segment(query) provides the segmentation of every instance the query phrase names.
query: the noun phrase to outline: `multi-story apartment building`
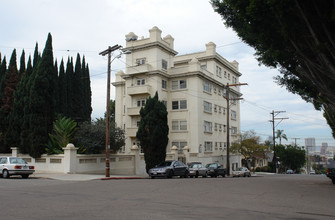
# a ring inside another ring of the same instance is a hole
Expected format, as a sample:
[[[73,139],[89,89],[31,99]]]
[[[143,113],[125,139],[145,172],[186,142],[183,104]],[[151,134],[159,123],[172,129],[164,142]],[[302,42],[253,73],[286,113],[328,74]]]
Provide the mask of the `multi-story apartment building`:
[[[168,153],[174,145],[178,148],[180,159],[183,160],[183,148],[188,145],[189,152],[197,156],[197,160],[204,163],[217,161],[225,165],[227,144],[226,136],[230,129],[230,142],[236,140],[240,131],[240,101],[230,100],[230,127],[227,129],[227,102],[225,98],[227,84],[235,84],[239,82],[240,74],[237,61],[229,62],[216,52],[216,45],[211,42],[206,45],[206,51],[176,56],[178,52],[174,50],[174,38],[168,35],[162,39],[160,29],[154,27],[149,30],[151,37],[139,39],[133,32],[126,35],[126,49],[132,52],[126,55],[126,73],[120,72],[116,74],[116,80],[113,84],[115,88],[115,115],[117,125],[125,129],[126,137],[126,144],[121,153],[129,153],[133,145],[139,145],[136,134],[140,118],[139,109],[145,105],[146,99],[158,92],[159,99],[165,103],[168,111],[169,141],[167,148]],[[230,160],[233,169],[241,164],[241,158],[237,155],[231,155]],[[241,97],[238,85],[237,87],[230,87],[230,99]]]
[[[316,151],[315,138],[305,138],[305,145],[307,153],[308,154],[313,154],[311,153]]]

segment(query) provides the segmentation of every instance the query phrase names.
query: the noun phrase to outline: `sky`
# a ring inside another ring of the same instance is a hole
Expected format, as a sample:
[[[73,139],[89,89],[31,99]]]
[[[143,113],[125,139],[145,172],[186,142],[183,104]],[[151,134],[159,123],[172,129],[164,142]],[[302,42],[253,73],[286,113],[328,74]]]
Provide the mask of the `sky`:
[[[33,53],[37,41],[39,48],[39,52],[43,50],[48,33],[51,33],[53,40],[54,58],[60,63],[61,59],[67,60],[69,56],[75,59],[77,54],[84,55],[90,69],[92,96],[92,119],[103,117],[106,105],[107,57],[99,56],[100,52],[116,44],[125,46],[125,35],[132,31],[140,37],[149,37],[149,29],[155,26],[162,30],[162,38],[169,34],[175,39],[174,48],[179,55],[203,51],[206,49],[205,44],[212,42],[216,44],[218,53],[229,61],[236,60],[239,64],[239,69],[242,74],[240,78],[240,83],[248,83],[248,86],[240,86],[244,98],[241,102],[241,132],[253,130],[263,141],[272,136],[271,111],[286,111],[278,114],[277,118],[290,118],[280,122],[276,120],[276,129],[284,130],[289,141],[281,140],[285,144],[295,143],[304,147],[304,138],[315,137],[317,147],[326,141],[329,146],[335,146],[335,142],[331,135],[331,131],[320,111],[316,111],[313,106],[275,83],[273,78],[279,74],[278,70],[269,68],[259,64],[254,55],[255,51],[250,47],[241,41],[234,31],[225,27],[219,14],[215,13],[208,0],[113,0],[99,0],[95,1],[87,0],[0,0],[0,50],[2,57],[6,56],[8,62],[14,48],[17,49],[18,61],[24,48],[27,60]],[[116,59],[112,64],[112,82],[117,71],[125,69],[125,61],[122,57],[120,60]],[[114,87],[112,85],[111,98],[115,97]]]

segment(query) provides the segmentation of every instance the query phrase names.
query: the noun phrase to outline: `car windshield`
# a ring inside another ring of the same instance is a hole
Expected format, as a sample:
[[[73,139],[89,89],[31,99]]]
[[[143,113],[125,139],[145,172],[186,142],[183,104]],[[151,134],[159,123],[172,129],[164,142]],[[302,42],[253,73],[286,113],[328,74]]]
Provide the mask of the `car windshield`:
[[[156,166],[162,167],[169,166],[171,166],[172,162],[173,161],[165,161],[163,162],[162,162]]]
[[[209,168],[211,167],[216,168],[217,166],[217,164],[207,164],[206,167]]]
[[[243,170],[243,168],[239,168],[236,170],[241,171]]]
[[[189,164],[189,166],[188,164],[189,168],[197,168],[198,166],[198,164]]]
[[[10,163],[13,164],[27,164],[27,162],[22,158],[10,158]]]

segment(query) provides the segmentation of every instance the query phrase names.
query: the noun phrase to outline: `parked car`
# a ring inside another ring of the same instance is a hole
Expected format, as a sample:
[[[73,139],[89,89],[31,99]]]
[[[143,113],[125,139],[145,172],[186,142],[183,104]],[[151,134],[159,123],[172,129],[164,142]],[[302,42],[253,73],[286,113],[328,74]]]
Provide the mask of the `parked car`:
[[[327,177],[331,179],[333,184],[335,184],[335,161],[334,161],[330,163],[327,168]]]
[[[208,169],[204,166],[203,165],[202,163],[198,162],[192,162],[194,163],[190,163],[188,164],[189,172],[189,176],[193,178],[193,176],[196,178],[198,178],[198,176],[201,176],[206,178],[208,174],[206,173],[208,173]]]
[[[1,174],[3,178],[8,178],[13,175],[21,175],[23,179],[24,178],[28,178],[29,176],[30,175],[34,173],[34,166],[30,166],[23,158],[15,157],[0,157],[0,174]]]
[[[238,168],[234,171],[232,171],[232,176],[235,177],[251,177],[251,174],[249,170],[247,169],[249,168],[244,167],[240,167]]]
[[[212,177],[216,177],[220,176],[225,177],[226,173],[226,170],[221,164],[217,163],[210,163],[206,165],[206,167],[208,170],[208,175]]]
[[[178,176],[187,178],[189,174],[189,172],[188,168],[184,163],[180,161],[169,160],[167,161],[162,162],[149,170],[149,175],[152,179],[156,177],[163,177],[172,178],[172,176]]]
[[[292,169],[288,169],[286,172],[286,174],[294,174],[294,171]]]

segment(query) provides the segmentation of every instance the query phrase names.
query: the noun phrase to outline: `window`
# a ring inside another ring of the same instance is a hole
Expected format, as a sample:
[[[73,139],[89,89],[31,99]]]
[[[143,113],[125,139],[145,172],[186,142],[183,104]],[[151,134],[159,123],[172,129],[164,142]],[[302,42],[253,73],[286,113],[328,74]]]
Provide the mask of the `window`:
[[[183,89],[187,88],[187,84],[186,80],[174,80],[176,81],[172,81],[172,90]]]
[[[204,131],[207,132],[212,132],[212,122],[204,121]]]
[[[221,74],[222,69],[218,66],[216,66],[216,75],[221,78],[222,77]]]
[[[219,107],[219,113],[221,113],[221,109],[222,109],[220,105]]]
[[[140,125],[140,121],[136,121],[136,126],[139,127]]]
[[[223,107],[223,114],[226,114],[226,108]]]
[[[139,85],[137,86],[141,85],[145,85],[145,79],[136,79],[136,85]]]
[[[219,124],[219,131],[222,131],[222,124]]]
[[[212,87],[212,85],[208,82],[204,81],[203,84],[203,90],[206,92],[211,93]]]
[[[228,72],[224,71],[224,77],[227,78],[227,73]]]
[[[138,58],[140,59],[136,59],[136,63],[137,65],[141,65],[145,64],[146,60],[146,58]]]
[[[219,148],[222,149],[223,143],[224,142],[219,142]]]
[[[187,121],[183,121],[180,120],[176,121],[172,121],[172,130],[177,131],[183,131],[187,130]]]
[[[214,112],[217,112],[217,105],[214,105]],[[219,106],[219,108],[220,108],[220,107]]]
[[[167,81],[166,80],[162,80],[162,87],[163,89],[167,89]]]
[[[228,73],[228,80],[230,80],[230,73]]]
[[[218,142],[215,142],[215,150],[219,149],[218,148]]]
[[[225,133],[226,131],[226,125],[223,125],[224,131]]]
[[[144,99],[140,99],[142,100],[137,100],[137,107],[141,107],[145,105],[146,100]]]
[[[216,94],[217,93],[217,89],[214,85],[214,93]]]
[[[164,107],[167,107],[167,101],[163,100],[162,99],[162,103],[166,106]]]
[[[217,131],[218,124],[216,123],[215,122],[214,130]]]
[[[204,146],[205,148],[205,152],[212,152],[212,142],[205,142]]]
[[[179,152],[182,152],[184,147],[187,146],[187,142],[183,141],[178,142],[180,141],[174,141],[173,143],[172,141],[172,146],[176,146],[177,147]]]
[[[237,134],[237,127],[231,127],[231,134]]]
[[[233,111],[232,109],[231,114],[231,118],[232,120],[236,120],[236,111]]]
[[[187,109],[187,100],[182,100],[178,101],[172,101],[172,110],[178,110]]]
[[[163,59],[162,60],[162,69],[168,70],[167,69],[167,61]]]
[[[212,103],[210,103],[206,101],[204,101],[204,111],[210,113],[212,113]]]
[[[207,69],[207,64],[203,64],[205,65],[201,65],[202,70],[203,69]]]

